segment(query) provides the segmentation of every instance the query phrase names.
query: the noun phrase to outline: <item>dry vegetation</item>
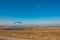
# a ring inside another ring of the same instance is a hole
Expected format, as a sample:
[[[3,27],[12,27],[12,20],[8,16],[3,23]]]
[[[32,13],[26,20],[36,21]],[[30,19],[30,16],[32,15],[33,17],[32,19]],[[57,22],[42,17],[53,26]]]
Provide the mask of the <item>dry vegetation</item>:
[[[53,28],[47,29],[49,28],[45,29],[39,29],[27,30],[0,30],[0,36],[5,36],[9,37],[22,38],[27,39],[40,40],[60,40],[60,29],[57,28],[56,30],[56,28],[52,29]]]

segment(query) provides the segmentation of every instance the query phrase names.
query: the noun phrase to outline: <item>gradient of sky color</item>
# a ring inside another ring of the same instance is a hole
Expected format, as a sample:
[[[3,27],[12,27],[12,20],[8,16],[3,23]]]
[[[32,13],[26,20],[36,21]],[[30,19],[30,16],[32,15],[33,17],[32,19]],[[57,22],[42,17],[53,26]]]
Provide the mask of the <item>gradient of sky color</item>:
[[[60,24],[60,0],[39,0],[39,9],[38,6],[38,0],[0,0],[0,25],[5,24],[13,24],[13,22],[18,21],[22,21],[24,25],[25,24]]]

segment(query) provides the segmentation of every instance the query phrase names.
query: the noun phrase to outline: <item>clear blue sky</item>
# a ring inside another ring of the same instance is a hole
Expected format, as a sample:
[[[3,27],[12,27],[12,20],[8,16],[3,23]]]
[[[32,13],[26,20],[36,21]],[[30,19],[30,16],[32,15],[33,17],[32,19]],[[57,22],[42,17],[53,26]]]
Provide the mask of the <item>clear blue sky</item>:
[[[25,24],[26,22],[26,24],[30,23],[30,24],[32,23],[35,24],[33,23],[42,24],[40,23],[45,24],[43,23],[47,24],[45,23],[49,24],[50,22],[50,24],[54,22],[53,21],[56,23],[59,23],[60,21],[60,0],[39,0],[39,8],[37,7],[38,3],[38,0],[0,0],[0,17],[1,21],[0,19],[0,24],[8,24],[9,22],[9,24],[13,23],[13,22],[18,20],[23,22]]]

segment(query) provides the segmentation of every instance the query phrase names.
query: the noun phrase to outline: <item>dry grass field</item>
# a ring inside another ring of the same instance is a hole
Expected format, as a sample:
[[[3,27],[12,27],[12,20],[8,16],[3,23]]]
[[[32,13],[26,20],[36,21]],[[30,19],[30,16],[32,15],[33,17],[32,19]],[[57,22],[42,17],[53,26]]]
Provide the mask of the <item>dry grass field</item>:
[[[38,29],[26,30],[0,30],[0,36],[7,37],[9,37],[14,38],[12,37],[16,38],[20,38],[26,40],[24,39],[33,40],[60,40],[60,28],[40,28],[42,29]],[[0,38],[0,40],[5,40],[7,39]]]

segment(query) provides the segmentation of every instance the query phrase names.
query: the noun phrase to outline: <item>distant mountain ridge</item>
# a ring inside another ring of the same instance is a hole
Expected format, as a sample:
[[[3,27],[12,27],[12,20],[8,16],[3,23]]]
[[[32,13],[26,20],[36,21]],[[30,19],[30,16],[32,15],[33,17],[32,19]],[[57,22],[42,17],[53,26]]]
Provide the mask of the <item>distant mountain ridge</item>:
[[[4,25],[0,25],[0,30],[30,30],[35,29],[46,28],[54,28],[52,27],[58,28],[59,27],[60,29],[60,26],[37,26],[31,25],[33,26],[28,25],[30,26],[22,25],[16,25],[12,26]]]

